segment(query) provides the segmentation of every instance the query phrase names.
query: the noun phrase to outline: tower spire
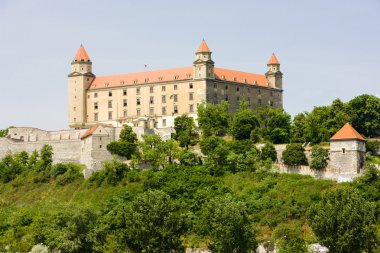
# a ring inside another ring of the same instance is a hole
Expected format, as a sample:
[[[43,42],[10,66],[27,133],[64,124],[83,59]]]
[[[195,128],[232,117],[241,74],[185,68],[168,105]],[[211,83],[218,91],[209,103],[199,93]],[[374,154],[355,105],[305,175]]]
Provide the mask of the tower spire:
[[[280,65],[280,64],[275,54],[273,52],[268,62],[268,65]]]
[[[197,51],[197,53],[206,52],[211,52],[207,44],[204,39],[203,39]]]
[[[74,61],[85,61],[89,62],[91,61],[83,45],[81,44],[74,58]]]

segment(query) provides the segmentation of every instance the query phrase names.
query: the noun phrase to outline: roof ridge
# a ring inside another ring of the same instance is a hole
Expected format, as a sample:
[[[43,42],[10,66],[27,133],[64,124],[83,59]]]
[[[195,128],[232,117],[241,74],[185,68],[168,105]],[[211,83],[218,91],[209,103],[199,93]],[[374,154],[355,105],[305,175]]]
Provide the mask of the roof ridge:
[[[330,140],[343,140],[352,139],[356,139],[364,141],[366,140],[352,127],[350,123],[346,123],[341,129],[336,132]]]

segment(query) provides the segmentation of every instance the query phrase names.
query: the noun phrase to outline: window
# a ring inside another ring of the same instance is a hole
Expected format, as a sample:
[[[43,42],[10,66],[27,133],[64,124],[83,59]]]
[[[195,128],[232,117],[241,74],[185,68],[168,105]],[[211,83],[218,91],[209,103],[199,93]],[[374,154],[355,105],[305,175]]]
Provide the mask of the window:
[[[109,111],[108,114],[108,120],[112,120],[112,111]]]
[[[166,119],[163,119],[162,122],[162,126],[166,126]]]
[[[140,116],[141,110],[139,107],[137,110],[137,116]]]
[[[111,97],[112,97],[112,91],[109,91],[108,96]]]
[[[227,94],[225,97],[225,101],[228,101],[229,99]]]
[[[94,93],[94,98],[97,98],[98,97],[98,93]]]
[[[261,95],[261,90],[258,90],[258,94]]]
[[[150,82],[149,81],[149,79],[147,78],[143,81],[146,83]]]
[[[136,88],[136,95],[140,95],[140,88]]]
[[[108,103],[108,108],[112,108],[112,100],[109,100]]]
[[[141,103],[140,98],[137,98],[136,101],[137,105],[141,105]]]
[[[126,96],[127,94],[127,90],[125,88],[123,91],[123,95]]]
[[[192,89],[193,89],[193,83],[189,83],[189,88]]]
[[[225,88],[225,90],[228,90],[228,85],[226,85]]]
[[[189,93],[189,100],[193,100],[193,94],[195,93]]]
[[[237,101],[238,103],[240,101],[240,97],[238,95],[236,99]]]
[[[98,113],[95,113],[94,116],[94,121],[98,121]]]
[[[189,106],[189,112],[194,112],[194,106],[195,105],[191,104]]]
[[[127,105],[127,99],[124,99],[123,102],[123,106],[126,107]]]
[[[214,84],[214,89],[217,89],[217,84]]]
[[[73,107],[73,111],[76,111],[76,107]]]
[[[162,103],[166,103],[166,95],[162,95]]]
[[[94,109],[97,110],[98,108],[98,102],[95,102],[94,105]]]
[[[177,90],[178,88],[178,86],[176,85],[174,85],[174,90]]]
[[[162,115],[166,115],[166,107],[162,107]]]
[[[127,116],[127,110],[124,110],[123,113],[124,118],[128,117]]]
[[[177,102],[178,101],[178,97],[177,94],[174,94],[173,97],[174,102]]]
[[[262,100],[260,98],[258,101],[259,105],[262,105]]]
[[[273,96],[273,92],[271,90],[270,95],[272,98]]]
[[[102,147],[102,145],[99,145],[100,150]]]
[[[149,110],[150,115],[153,115],[154,113],[154,107],[150,107],[150,112]]]
[[[345,148],[342,148],[342,153],[345,154]]]
[[[238,92],[240,91],[240,87],[238,86],[236,89],[237,93]]]
[[[154,104],[154,97],[152,96],[150,96],[150,104]]]
[[[76,118],[74,118],[74,122],[76,122]]]
[[[162,91],[165,92],[166,90],[166,86],[162,86]]]
[[[154,91],[154,87],[152,86],[150,86],[150,93],[153,93]]]
[[[90,95],[87,95],[88,100],[90,97]]]
[[[178,112],[178,106],[176,104],[174,107],[174,113],[177,114]]]

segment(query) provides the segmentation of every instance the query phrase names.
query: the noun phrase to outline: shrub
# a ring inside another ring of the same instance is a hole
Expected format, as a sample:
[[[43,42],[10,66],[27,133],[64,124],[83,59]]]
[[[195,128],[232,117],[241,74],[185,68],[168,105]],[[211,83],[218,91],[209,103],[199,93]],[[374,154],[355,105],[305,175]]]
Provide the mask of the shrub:
[[[260,156],[262,160],[266,160],[269,159],[273,161],[273,162],[277,160],[277,153],[275,147],[272,143],[268,142],[267,142],[264,147],[261,148],[261,152]]]
[[[290,143],[292,144],[288,144],[286,148],[282,154],[282,158],[283,162],[287,165],[306,165],[308,164],[307,159],[304,152],[304,149],[301,144],[295,143]]]
[[[316,145],[312,147],[311,158],[312,158],[311,163],[311,168],[316,169],[321,169],[326,167],[328,163],[327,161],[329,160],[329,154],[327,150],[318,145]]]
[[[379,151],[380,153],[380,141],[376,141],[378,140],[374,141],[369,141],[366,143],[366,147],[367,151],[371,152],[372,155],[378,156],[380,155]]]

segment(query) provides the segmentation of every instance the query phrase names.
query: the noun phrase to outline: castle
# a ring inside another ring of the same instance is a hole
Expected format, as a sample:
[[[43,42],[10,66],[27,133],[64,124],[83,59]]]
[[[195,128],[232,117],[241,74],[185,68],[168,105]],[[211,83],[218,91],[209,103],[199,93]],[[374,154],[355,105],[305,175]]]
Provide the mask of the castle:
[[[252,109],[262,106],[270,105],[276,108],[282,108],[282,74],[280,70],[280,63],[273,53],[267,65],[268,71],[264,74],[255,74],[227,69],[214,67],[214,62],[211,57],[212,53],[204,39],[195,54],[195,59],[193,66],[161,70],[97,77],[92,72],[92,62],[82,44],[79,48],[71,64],[71,72],[68,76],[68,120],[70,128],[83,128],[100,123],[111,125],[115,127],[125,124],[158,129],[173,127],[175,116],[186,114],[196,119],[197,115],[197,105],[203,102],[217,104],[224,100],[229,102],[231,111],[235,111],[239,106],[240,101],[245,99]]]
[[[101,169],[103,161],[113,159],[106,147],[110,142],[118,140],[122,125],[126,124],[131,125],[139,137],[143,134],[159,134],[163,140],[169,139],[175,117],[185,113],[196,119],[197,105],[203,102],[216,104],[225,101],[229,102],[231,111],[238,109],[240,100],[245,99],[251,109],[266,105],[270,105],[277,108],[282,108],[282,74],[280,70],[280,64],[274,53],[270,58],[265,75],[254,74],[219,68],[214,68],[214,63],[211,58],[211,52],[204,39],[196,53],[196,59],[191,67],[179,68],[157,71],[151,71],[112,76],[96,77],[92,72],[92,63],[82,44],[71,63],[71,72],[68,77],[69,130],[53,131],[47,131],[29,127],[20,127],[10,128],[6,138],[0,138],[0,159],[6,155],[24,150],[30,153],[41,148],[44,144],[52,145],[54,152],[53,159],[55,163],[61,162],[65,163],[70,162],[83,164],[88,168],[84,172],[86,178],[91,171]],[[360,174],[364,163],[365,153],[365,140],[351,125],[347,124],[330,139],[330,158],[329,165],[323,170],[318,171],[312,170],[308,167],[298,167],[294,168],[280,164],[280,172],[305,174],[317,177],[337,180],[341,177],[352,179]],[[276,146],[279,162],[285,145]],[[307,153],[309,160],[311,155]]]

